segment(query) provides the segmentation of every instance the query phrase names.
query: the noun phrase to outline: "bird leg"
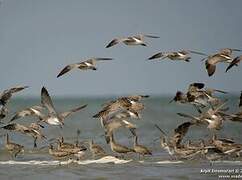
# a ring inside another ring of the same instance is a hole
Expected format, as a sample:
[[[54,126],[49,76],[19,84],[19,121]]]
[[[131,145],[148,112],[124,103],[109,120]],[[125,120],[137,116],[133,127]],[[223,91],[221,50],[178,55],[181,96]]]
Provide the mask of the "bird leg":
[[[34,149],[37,148],[37,138],[34,138]]]

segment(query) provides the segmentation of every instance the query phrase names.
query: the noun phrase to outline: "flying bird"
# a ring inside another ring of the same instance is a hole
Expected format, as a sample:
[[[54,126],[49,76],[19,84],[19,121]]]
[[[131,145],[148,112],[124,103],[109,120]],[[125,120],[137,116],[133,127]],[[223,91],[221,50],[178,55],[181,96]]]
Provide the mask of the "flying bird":
[[[62,127],[63,124],[64,126],[64,122],[65,118],[69,116],[74,113],[79,111],[87,106],[87,104],[70,110],[65,112],[59,113],[56,111],[51,98],[46,88],[44,86],[41,91],[41,102],[43,106],[44,107],[48,110],[48,114],[40,120],[40,122],[44,122],[50,125],[58,125]]]
[[[18,112],[13,116],[9,122],[11,122],[17,119],[22,118],[28,116],[35,116],[39,118],[40,120],[43,119],[43,115],[44,116],[41,111],[45,108],[43,107],[38,105],[34,105],[36,106],[29,107],[22,110]]]
[[[79,68],[77,69],[82,70],[97,70],[96,66],[95,66],[97,62],[102,61],[106,61],[113,60],[113,58],[92,58],[88,59],[84,61],[72,64],[70,64],[64,67],[61,71],[57,76],[57,78],[65,74],[73,69]]]
[[[122,42],[126,45],[133,46],[131,45],[136,45],[147,46],[146,42],[144,40],[145,37],[150,38],[160,38],[157,36],[142,34],[138,34],[140,35],[128,36],[130,37],[117,38],[113,39],[106,47],[107,48],[109,48],[117,44]]]
[[[180,50],[182,51],[166,52],[161,52],[157,53],[152,56],[148,58],[148,60],[159,59],[159,58],[163,59],[167,58],[172,61],[181,61],[190,62],[191,57],[191,53],[195,54],[204,55],[202,56],[207,56],[207,55],[203,53],[190,50]]]
[[[206,58],[202,59],[202,61],[207,60],[205,61],[205,65],[208,75],[208,76],[212,76],[215,73],[216,69],[216,64],[223,62],[227,63],[231,63],[232,61],[232,57],[231,57],[233,52],[236,51],[242,51],[238,49],[228,48],[223,48],[225,49],[220,49],[219,52],[216,53],[212,55],[207,56]]]

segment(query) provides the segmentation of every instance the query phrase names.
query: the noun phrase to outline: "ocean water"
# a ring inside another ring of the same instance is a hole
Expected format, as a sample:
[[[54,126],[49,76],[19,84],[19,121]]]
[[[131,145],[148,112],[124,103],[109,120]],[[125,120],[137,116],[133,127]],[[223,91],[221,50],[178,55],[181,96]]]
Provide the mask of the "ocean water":
[[[170,157],[164,150],[160,148],[159,143],[156,139],[160,138],[160,133],[153,125],[158,124],[166,133],[172,134],[174,128],[187,120],[177,115],[176,112],[190,113],[196,115],[197,113],[195,109],[188,105],[180,105],[173,103],[169,104],[171,97],[152,97],[143,101],[146,107],[142,114],[142,119],[131,121],[137,125],[138,129],[139,143],[148,147],[153,151],[153,156],[139,157],[134,154],[127,155],[121,158],[116,158],[117,154],[112,153],[103,136],[104,132],[98,119],[91,117],[100,110],[103,103],[114,98],[109,98],[53,98],[54,104],[57,110],[61,112],[83,104],[88,104],[87,108],[67,118],[63,128],[55,127],[46,125],[42,132],[50,139],[63,136],[67,142],[74,142],[77,138],[76,132],[79,128],[81,132],[79,139],[81,141],[92,139],[101,146],[108,152],[109,156],[99,159],[93,159],[88,151],[80,162],[73,159],[56,159],[49,155],[46,142],[38,142],[38,149],[33,149],[33,142],[32,138],[16,133],[9,132],[12,141],[16,142],[25,146],[25,152],[14,159],[9,154],[4,148],[4,140],[3,135],[0,139],[0,179],[78,179],[98,179],[102,180],[109,179],[218,179],[220,175],[232,175],[228,173],[216,173],[215,170],[233,170],[242,168],[242,163],[241,159],[210,162],[206,160],[180,160]],[[241,131],[242,123],[225,122],[222,130],[217,133],[219,137],[223,137],[232,138],[240,144],[242,141]],[[17,111],[30,106],[35,105],[40,103],[40,99],[30,98],[13,98],[9,105],[10,112],[10,116],[3,121],[6,122]],[[198,127],[194,126],[189,131],[184,140],[193,139],[197,140],[211,137],[212,133],[204,126]],[[133,140],[129,131],[125,129],[120,129],[115,134],[118,143],[132,147]],[[230,112],[235,112],[238,108],[238,97],[231,95],[227,104]],[[15,121],[18,123],[27,124],[36,120],[29,117]],[[212,171],[207,173],[201,172],[206,169]],[[6,130],[0,130],[0,134],[5,134]]]

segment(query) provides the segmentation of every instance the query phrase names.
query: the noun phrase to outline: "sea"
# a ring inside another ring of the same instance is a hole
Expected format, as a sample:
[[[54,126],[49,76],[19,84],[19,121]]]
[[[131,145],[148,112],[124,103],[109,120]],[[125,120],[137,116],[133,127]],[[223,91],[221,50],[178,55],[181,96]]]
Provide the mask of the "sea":
[[[66,119],[62,128],[58,126],[51,126],[44,124],[43,132],[50,141],[56,138],[63,136],[66,142],[70,142],[92,140],[104,148],[108,155],[101,158],[93,158],[88,150],[82,158],[78,160],[74,158],[61,159],[57,159],[48,154],[48,143],[44,141],[37,141],[38,147],[33,149],[33,138],[16,132],[8,132],[2,129],[0,131],[0,179],[3,180],[9,179],[38,180],[56,179],[61,180],[74,180],[87,179],[104,180],[108,179],[115,180],[136,179],[149,180],[153,179],[166,180],[180,179],[184,180],[193,179],[237,179],[241,178],[242,172],[242,162],[240,158],[236,159],[227,159],[210,161],[203,159],[180,159],[170,156],[165,150],[160,147],[160,132],[155,128],[155,124],[159,125],[162,130],[170,136],[174,133],[174,129],[180,124],[189,120],[177,115],[178,112],[187,114],[198,115],[197,110],[190,105],[184,105],[168,102],[173,98],[170,96],[153,96],[143,100],[145,107],[142,113],[142,118],[129,120],[137,125],[138,143],[144,145],[152,151],[152,156],[147,156],[143,157],[136,154],[130,154],[122,156],[112,152],[104,137],[104,131],[99,120],[92,117],[96,113],[101,110],[103,104],[108,101],[115,99],[117,97],[75,98],[53,98],[53,102],[55,107],[58,112],[62,112],[84,104],[89,104],[86,108],[74,114]],[[230,138],[238,143],[242,143],[242,123],[225,121],[223,128],[219,131],[209,131],[206,126],[192,126],[183,141],[193,140],[210,139],[215,132],[220,138]],[[4,119],[0,125],[2,126],[8,122],[15,112],[31,106],[40,104],[40,98],[34,98],[26,97],[24,98],[13,98],[9,104],[9,116]],[[14,158],[4,148],[6,132],[10,135],[10,140],[24,146],[25,151]],[[131,147],[133,144],[133,138],[130,132],[126,129],[118,129],[115,133],[115,138],[118,143]],[[228,100],[225,107],[229,107],[228,113],[233,113],[238,111],[238,96],[221,97]],[[26,125],[37,120],[33,117],[27,117],[15,121],[17,123]],[[77,135],[77,131],[80,131],[80,136]]]

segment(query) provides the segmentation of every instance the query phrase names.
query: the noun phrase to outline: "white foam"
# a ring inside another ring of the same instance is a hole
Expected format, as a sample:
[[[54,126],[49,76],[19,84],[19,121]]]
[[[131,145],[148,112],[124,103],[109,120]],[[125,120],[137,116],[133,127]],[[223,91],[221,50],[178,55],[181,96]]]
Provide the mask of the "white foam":
[[[51,166],[62,165],[69,164],[73,162],[72,160],[62,161],[38,161],[34,160],[28,161],[15,161],[9,160],[11,161],[0,161],[0,164],[3,165],[44,165],[42,166],[46,165],[50,166],[53,165]]]
[[[79,165],[98,164],[105,164],[109,163],[118,164],[124,164],[133,161],[132,159],[127,160],[119,159],[113,156],[105,156],[105,157],[95,160],[81,160],[79,161],[71,159],[64,161],[55,160],[43,161],[34,160],[26,161],[15,161],[11,160],[7,161],[0,161],[0,165],[31,165],[48,166],[67,165],[73,163],[79,164]],[[181,161],[176,161],[165,160],[161,161],[152,162],[140,161],[136,161],[142,164],[181,164],[185,162]],[[211,163],[221,164],[225,164],[242,165],[242,161],[214,161]]]
[[[87,160],[79,161],[70,159],[65,161],[52,160],[48,161],[39,161],[35,160],[27,161],[15,161],[11,160],[7,161],[0,161],[0,165],[40,165],[44,166],[46,165],[50,166],[63,165],[67,165],[73,163],[82,164],[80,165],[94,164],[92,163],[101,164],[111,163],[118,164],[122,164],[127,163],[133,160],[125,160],[119,159],[115,157],[111,156],[105,156],[105,157],[95,160]]]
[[[78,164],[94,164],[92,163],[103,164],[107,163],[122,164],[127,163],[132,161],[131,159],[129,160],[125,160],[119,159],[115,157],[111,156],[106,156],[102,158],[97,160],[89,160],[81,161],[77,161]]]
[[[242,161],[231,161],[227,160],[224,160],[220,161],[212,161],[212,163],[226,164],[231,164],[238,165],[242,165]]]
[[[154,162],[157,164],[180,164],[185,162],[181,161],[173,161],[166,160],[162,161]]]

